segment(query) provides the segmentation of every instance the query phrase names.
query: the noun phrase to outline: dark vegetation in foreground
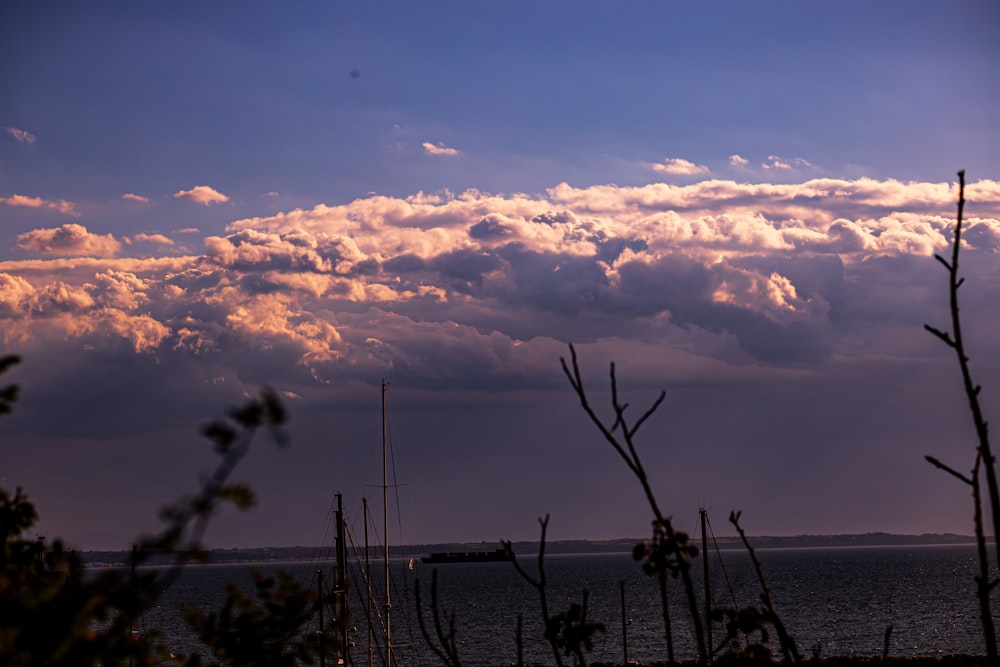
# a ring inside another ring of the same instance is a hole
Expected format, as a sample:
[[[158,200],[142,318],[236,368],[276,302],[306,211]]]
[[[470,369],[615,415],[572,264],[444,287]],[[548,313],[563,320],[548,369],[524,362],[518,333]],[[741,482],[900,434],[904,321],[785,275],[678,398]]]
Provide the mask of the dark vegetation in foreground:
[[[281,428],[287,415],[274,393],[267,391],[201,429],[219,456],[217,467],[194,494],[163,509],[161,530],[138,541],[129,558],[134,567],[166,559],[163,568],[109,568],[94,576],[81,577],[82,559],[59,540],[28,539],[27,533],[37,520],[34,506],[23,492],[0,489],[0,664],[12,667],[100,665],[156,666],[166,663],[197,667],[205,664],[241,666],[337,664],[350,618],[341,613],[323,628],[323,589],[309,591],[282,570],[272,577],[255,574],[252,594],[230,584],[223,607],[208,612],[193,606],[184,610],[185,620],[204,645],[209,657],[170,654],[156,631],[139,636],[132,631],[143,612],[156,605],[188,564],[209,559],[202,541],[209,520],[222,503],[245,509],[256,501],[251,489],[230,479],[258,431],[265,429],[279,446],[285,443]],[[651,517],[651,535],[629,549],[659,594],[666,657],[649,665],[765,665],[775,663],[829,665],[999,665],[990,596],[999,581],[991,576],[998,563],[989,560],[984,523],[991,520],[994,539],[1000,547],[1000,494],[985,421],[979,403],[980,387],[973,382],[959,318],[958,291],[963,281],[958,272],[964,201],[964,172],[959,172],[959,199],[951,259],[935,258],[948,270],[951,322],[948,332],[928,325],[927,329],[955,352],[978,440],[969,474],[928,456],[929,462],[967,486],[973,499],[972,513],[979,567],[976,583],[986,655],[931,658],[888,658],[890,627],[886,631],[882,657],[812,659],[803,655],[782,622],[756,551],[762,546],[747,538],[737,510],[729,518],[754,566],[760,588],[759,607],[713,608],[702,599],[691,572],[700,549],[687,534],[676,530],[659,504],[636,447],[636,434],[664,402],[664,391],[638,416],[620,399],[614,364],[610,367],[611,417],[601,417],[590,400],[572,344],[561,366],[587,418],[635,477],[644,494]],[[564,611],[551,608],[544,559],[554,551],[545,541],[549,518],[539,518],[540,535],[531,566],[515,557],[527,545],[504,542],[518,574],[535,589],[544,630],[541,638],[524,638],[520,617],[515,632],[518,650],[514,665],[528,667],[523,658],[524,641],[545,641],[555,665],[585,666],[596,634],[605,631],[603,622],[589,617],[587,590]],[[437,604],[437,572],[433,570],[427,602],[416,582],[417,617],[424,640],[445,667],[460,667],[457,618]],[[680,612],[693,627],[695,655],[678,655],[674,645],[674,622]],[[0,387],[0,415],[10,412],[19,395],[18,386]],[[17,356],[0,357],[0,374],[21,361]],[[313,631],[313,619],[319,615],[319,632]]]

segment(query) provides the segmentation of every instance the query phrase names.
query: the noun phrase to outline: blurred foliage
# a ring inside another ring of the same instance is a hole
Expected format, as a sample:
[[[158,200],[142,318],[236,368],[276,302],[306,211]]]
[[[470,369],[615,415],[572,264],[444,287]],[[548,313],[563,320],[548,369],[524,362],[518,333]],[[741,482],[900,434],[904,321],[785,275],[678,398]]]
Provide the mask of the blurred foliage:
[[[650,576],[664,574],[676,578],[680,575],[682,568],[690,568],[689,560],[698,556],[698,548],[691,542],[688,533],[670,530],[666,523],[658,520],[653,520],[654,538],[636,544],[632,553],[634,561],[643,561],[642,568],[645,573]]]
[[[715,652],[723,654],[716,660],[717,664],[733,663],[744,664],[771,664],[772,660],[768,628],[774,626],[774,616],[767,611],[750,608],[717,608],[711,610],[710,617],[713,622],[721,624],[725,633],[725,639]]]
[[[164,527],[154,535],[140,539],[133,549],[133,568],[84,572],[74,552],[67,549],[62,540],[28,537],[38,518],[34,505],[19,487],[13,493],[0,487],[0,665],[11,667],[114,665],[147,666],[170,664],[203,665],[200,656],[173,656],[167,650],[165,638],[155,631],[141,635],[135,632],[144,611],[158,603],[189,562],[207,556],[201,540],[209,520],[223,503],[244,510],[256,502],[251,488],[228,479],[248,450],[256,432],[265,428],[279,445],[286,443],[281,427],[288,417],[276,393],[264,389],[260,395],[201,429],[220,457],[218,465],[196,494],[180,499],[161,512]],[[305,589],[284,572],[272,579],[256,574],[256,600],[234,586],[229,586],[226,603],[217,613],[188,608],[184,615],[218,665],[315,665],[320,652],[320,636],[306,630],[316,608],[317,593]],[[9,414],[18,397],[18,385],[0,387],[0,414]],[[21,360],[16,355],[0,356],[0,375]],[[135,569],[155,556],[160,561],[166,555],[170,564],[164,567]],[[329,654],[337,647],[333,638],[323,644]]]
[[[545,637],[553,646],[562,651],[564,656],[573,656],[575,664],[586,665],[584,652],[592,652],[594,647],[593,642],[594,636],[599,632],[604,633],[606,629],[604,624],[587,620],[587,606],[588,594],[584,592],[582,604],[572,603],[566,612],[561,612],[548,618],[546,622]]]
[[[233,584],[227,585],[227,599],[220,610],[207,613],[192,604],[183,608],[185,620],[211,652],[216,661],[206,663],[198,655],[176,660],[190,667],[206,665],[287,667],[317,664],[321,653],[332,658],[338,650],[333,636],[302,632],[317,610],[318,594],[314,589],[304,589],[289,573],[279,570],[275,577],[267,577],[255,570],[252,574],[256,590],[256,599]]]

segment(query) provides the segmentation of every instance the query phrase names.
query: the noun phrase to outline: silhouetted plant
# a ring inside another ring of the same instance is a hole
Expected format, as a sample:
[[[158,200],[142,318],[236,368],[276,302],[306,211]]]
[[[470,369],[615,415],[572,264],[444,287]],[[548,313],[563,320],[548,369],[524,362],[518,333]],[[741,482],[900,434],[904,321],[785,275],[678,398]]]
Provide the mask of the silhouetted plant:
[[[686,534],[682,539],[672,526],[671,522],[660,509],[635,446],[634,437],[641,427],[661,405],[666,395],[662,390],[654,403],[631,425],[625,415],[628,405],[619,401],[614,362],[610,364],[611,403],[614,417],[610,424],[605,423],[591,406],[584,386],[574,345],[569,344],[571,359],[569,365],[564,357],[559,359],[565,375],[576,393],[585,412],[606,440],[621,457],[640,483],[654,516],[652,542],[640,544],[637,548],[643,550],[638,557],[643,558],[648,547],[650,555],[656,554],[654,560],[648,560],[643,570],[658,577],[668,650],[672,652],[673,643],[666,584],[667,576],[679,577],[682,581],[688,607],[694,628],[699,662],[704,664],[709,658],[693,583],[690,574],[690,558],[697,554],[697,548],[687,543]],[[675,661],[671,654],[668,660]]]
[[[690,543],[689,537],[686,533],[678,531],[668,531],[667,527],[654,520],[653,525],[653,538],[637,544],[633,549],[633,559],[637,561],[644,560],[642,569],[648,575],[657,577],[662,608],[661,611],[665,625],[668,661],[675,662],[675,654],[667,590],[668,577],[677,578],[685,565],[681,558],[693,559],[698,555],[698,548]]]
[[[442,612],[440,611],[437,594],[437,568],[432,570],[430,611],[437,641],[432,638],[425,622],[421,596],[421,589],[419,579],[415,581],[415,597],[418,625],[425,642],[447,667],[461,667],[461,662],[457,650],[455,622],[455,615],[444,611],[443,615],[447,625],[447,631],[442,620]]]
[[[227,584],[227,596],[221,610],[206,612],[195,605],[186,605],[183,609],[184,619],[210,651],[216,661],[207,663],[214,666],[249,667],[290,667],[316,664],[321,654],[331,658],[338,652],[334,637],[322,637],[317,633],[301,631],[314,615],[318,597],[316,589],[305,589],[289,573],[279,570],[273,578],[254,570],[252,574],[257,596],[252,597],[233,584]],[[176,659],[188,667],[200,667],[206,663],[197,655]]]
[[[925,457],[930,463],[954,476],[972,487],[974,507],[974,521],[980,570],[976,578],[981,620],[989,665],[1000,665],[995,628],[990,607],[990,593],[1000,580],[991,580],[982,514],[982,502],[979,476],[981,468],[986,477],[997,556],[1000,560],[1000,495],[995,469],[995,459],[992,454],[988,434],[988,427],[979,402],[981,386],[974,383],[963,339],[958,296],[958,291],[964,282],[959,273],[959,263],[964,205],[965,172],[961,169],[958,173],[959,183],[959,195],[950,262],[940,255],[935,255],[935,259],[947,269],[949,278],[949,308],[951,320],[951,334],[925,323],[924,328],[937,337],[955,352],[978,443],[975,460],[971,475],[967,477],[931,456]]]
[[[584,652],[590,652],[593,647],[593,634],[606,631],[603,624],[590,622],[586,619],[588,594],[584,590],[582,604],[571,603],[569,610],[550,616],[547,595],[547,581],[544,564],[547,528],[549,516],[543,518],[539,518],[540,530],[539,552],[537,558],[538,577],[531,576],[518,562],[510,541],[503,542],[503,546],[516,570],[538,593],[545,638],[552,650],[555,661],[559,667],[563,666],[563,657],[574,656],[574,664],[586,666]],[[519,653],[520,651],[520,622],[518,632]]]
[[[8,414],[12,411],[13,403],[17,400],[19,393],[19,385],[12,384],[0,389],[0,415]],[[15,365],[21,362],[20,356],[16,355],[6,355],[0,358],[0,374],[2,374]]]
[[[721,624],[725,633],[725,638],[714,651],[722,656],[715,663],[722,664],[729,662],[759,664],[771,664],[768,627],[774,625],[774,618],[770,612],[749,608],[740,609],[730,608],[717,608],[710,611],[710,619]],[[748,638],[747,644],[741,641],[740,636]],[[757,637],[758,641],[748,641],[752,637]]]
[[[766,610],[765,618],[773,625],[778,636],[781,649],[786,661],[797,664],[802,661],[793,638],[788,634],[782,621],[775,608],[766,579],[763,573],[763,569],[743,529],[739,523],[740,512],[731,512],[730,521],[735,527],[754,566],[762,590],[761,595],[761,600]]]
[[[173,660],[156,631],[138,636],[131,631],[146,610],[155,604],[189,561],[206,557],[201,540],[212,514],[225,502],[244,510],[256,500],[249,487],[228,480],[249,447],[254,435],[261,427],[269,430],[280,445],[285,441],[280,429],[287,416],[276,394],[266,390],[259,396],[202,429],[222,459],[195,496],[178,500],[160,514],[166,525],[158,534],[142,539],[133,551],[133,565],[140,565],[154,556],[171,558],[166,570],[124,571],[111,569],[83,578],[80,563],[58,538],[47,545],[43,539],[27,539],[25,534],[38,521],[35,507],[19,487],[13,494],[0,488],[0,664],[10,667],[105,665],[160,665],[162,660]],[[314,607],[314,593],[301,590],[287,575],[279,574],[277,579],[257,578],[259,604],[233,588],[221,613],[214,615],[188,614],[215,656],[225,655],[230,664],[312,664],[318,639],[300,634]],[[18,396],[18,386],[10,385],[0,390],[0,414],[8,413]],[[0,357],[0,374],[19,361],[16,356]],[[186,664],[199,666],[201,658],[191,657]]]
[[[573,656],[575,665],[586,665],[584,652],[593,652],[593,636],[599,632],[605,632],[605,625],[587,620],[589,593],[585,590],[582,595],[583,599],[582,604],[571,603],[570,607],[566,612],[562,612],[548,619],[545,634],[546,639],[566,656]]]

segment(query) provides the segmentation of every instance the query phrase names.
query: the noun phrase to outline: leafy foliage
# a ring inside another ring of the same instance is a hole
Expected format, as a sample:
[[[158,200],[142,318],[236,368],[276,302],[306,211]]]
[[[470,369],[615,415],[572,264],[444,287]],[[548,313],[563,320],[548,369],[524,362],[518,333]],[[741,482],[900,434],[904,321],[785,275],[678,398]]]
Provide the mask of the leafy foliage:
[[[206,663],[215,666],[228,665],[234,667],[286,667],[317,664],[321,652],[327,657],[335,655],[337,646],[333,636],[322,636],[318,633],[303,633],[302,628],[306,626],[315,612],[318,596],[314,589],[305,589],[288,572],[280,571],[273,577],[266,577],[258,571],[252,571],[257,597],[252,597],[233,584],[227,585],[227,599],[219,611],[206,612],[194,605],[183,608],[185,620],[206,646],[210,647],[215,662]],[[200,667],[206,664],[198,655],[177,660],[190,667]]]
[[[653,521],[654,535],[652,539],[646,540],[636,545],[633,549],[633,559],[637,561],[644,560],[642,567],[643,571],[649,576],[666,574],[674,578],[680,577],[681,569],[689,566],[688,560],[698,556],[698,549],[690,540],[688,534],[680,531],[668,531],[663,523],[659,521]]]
[[[85,577],[80,564],[61,540],[29,539],[28,533],[39,519],[34,505],[19,487],[13,494],[0,487],[0,664],[11,667],[111,665],[152,666],[168,661],[201,666],[201,657],[171,657],[157,632],[141,636],[132,632],[144,611],[157,603],[190,560],[206,558],[201,539],[210,519],[222,504],[229,503],[242,510],[252,506],[256,499],[249,486],[228,481],[240,460],[246,455],[256,432],[264,427],[279,445],[286,443],[281,427],[288,417],[276,393],[265,389],[262,394],[201,429],[221,458],[218,465],[196,494],[176,501],[160,513],[165,525],[160,532],[140,540],[133,549],[133,565],[141,565],[154,555],[171,559],[167,568],[124,571],[111,569]],[[314,664],[324,641],[304,630],[316,609],[316,592],[306,591],[284,572],[271,579],[256,574],[256,599],[230,586],[226,603],[218,613],[207,614],[189,608],[186,617],[221,665],[277,665]],[[18,397],[17,384],[0,389],[0,414],[9,413]],[[0,358],[0,374],[21,360],[12,355]],[[331,640],[327,653],[336,647]]]
[[[605,632],[606,628],[604,624],[587,620],[587,606],[588,594],[584,591],[582,604],[572,603],[567,611],[559,613],[547,619],[545,634],[546,640],[566,656],[573,656],[577,664],[585,665],[584,652],[591,652],[593,648],[593,637],[599,632]]]
[[[725,633],[725,639],[715,651],[724,653],[717,663],[733,662],[759,664],[771,664],[771,655],[768,627],[774,627],[775,618],[769,611],[752,608],[737,609],[733,608],[716,608],[709,613],[712,621],[721,624]],[[741,638],[749,638],[755,636],[755,641],[743,642]]]

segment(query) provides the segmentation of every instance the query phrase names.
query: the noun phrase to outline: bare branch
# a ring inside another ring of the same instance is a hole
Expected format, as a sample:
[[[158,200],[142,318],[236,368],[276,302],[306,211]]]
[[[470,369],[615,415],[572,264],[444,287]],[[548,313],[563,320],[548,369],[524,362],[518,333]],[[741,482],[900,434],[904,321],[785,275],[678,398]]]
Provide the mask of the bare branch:
[[[930,325],[926,324],[924,326],[925,330],[926,330],[937,337],[950,347],[954,347],[955,345],[951,338],[949,334],[942,331]]]
[[[969,485],[973,485],[974,484],[973,480],[958,472],[940,461],[934,457],[928,455],[924,457],[930,464],[948,473]]]

